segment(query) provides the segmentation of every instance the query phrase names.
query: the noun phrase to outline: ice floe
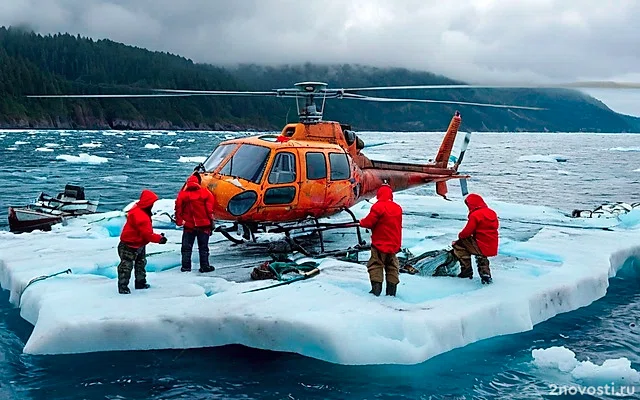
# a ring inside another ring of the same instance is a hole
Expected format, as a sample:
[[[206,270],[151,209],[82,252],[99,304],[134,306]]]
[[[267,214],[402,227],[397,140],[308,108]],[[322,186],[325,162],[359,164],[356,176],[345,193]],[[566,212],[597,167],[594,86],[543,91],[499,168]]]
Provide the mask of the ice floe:
[[[87,153],[81,153],[77,156],[64,154],[56,156],[56,159],[63,160],[69,162],[76,163],[80,163],[99,164],[108,162],[109,158],[97,156],[95,155],[91,155]]]
[[[640,258],[638,241],[638,210],[613,218],[572,218],[557,209],[487,200],[502,218],[500,254],[490,261],[495,283],[483,287],[477,277],[472,280],[449,277],[422,277],[402,274],[397,297],[372,297],[365,265],[329,259],[318,260],[321,273],[311,279],[276,288],[249,293],[245,291],[270,285],[274,281],[250,281],[248,264],[256,267],[263,258],[242,253],[251,249],[231,245],[215,232],[211,239],[211,261],[217,271],[205,274],[180,272],[180,232],[162,212],[172,212],[173,200],[163,199],[155,207],[154,227],[169,238],[168,245],[147,245],[149,290],[132,290],[132,295],[118,295],[116,281],[118,235],[126,218],[121,210],[78,218],[54,227],[52,231],[16,235],[0,231],[0,285],[10,292],[10,302],[21,307],[20,315],[35,327],[23,350],[31,354],[51,354],[125,350],[192,348],[238,344],[257,348],[291,352],[340,364],[414,364],[459,347],[488,338],[530,330],[533,326],[558,314],[583,307],[606,294],[609,279],[622,268],[636,268],[628,260]],[[394,196],[405,210],[403,245],[413,254],[448,246],[465,222],[467,211],[461,200],[448,202],[436,197],[398,194]],[[63,274],[25,286],[34,277],[60,272],[71,268],[72,274]],[[351,209],[359,218],[366,214],[371,204],[362,202]],[[327,238],[348,247],[344,233],[334,232]],[[194,248],[193,264],[197,266],[197,252]]]

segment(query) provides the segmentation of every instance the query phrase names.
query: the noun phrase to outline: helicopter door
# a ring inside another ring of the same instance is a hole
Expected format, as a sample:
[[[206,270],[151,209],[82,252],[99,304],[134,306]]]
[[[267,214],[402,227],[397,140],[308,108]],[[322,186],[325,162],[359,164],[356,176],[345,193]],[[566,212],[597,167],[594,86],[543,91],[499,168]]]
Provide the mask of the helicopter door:
[[[351,167],[346,153],[342,152],[329,152],[329,160],[330,172],[327,187],[327,193],[326,206],[329,208],[339,209],[345,206],[350,206],[354,196],[353,187],[354,180],[351,177]]]
[[[281,151],[275,155],[267,181],[267,185],[263,198],[263,204],[268,210],[288,211],[297,205],[297,200],[299,189],[299,183],[297,177],[297,160],[295,152]]]
[[[305,174],[301,184],[300,206],[307,209],[309,214],[316,216],[324,215],[325,210],[325,204],[327,184],[327,164],[325,154],[319,151],[309,151],[305,153]]]

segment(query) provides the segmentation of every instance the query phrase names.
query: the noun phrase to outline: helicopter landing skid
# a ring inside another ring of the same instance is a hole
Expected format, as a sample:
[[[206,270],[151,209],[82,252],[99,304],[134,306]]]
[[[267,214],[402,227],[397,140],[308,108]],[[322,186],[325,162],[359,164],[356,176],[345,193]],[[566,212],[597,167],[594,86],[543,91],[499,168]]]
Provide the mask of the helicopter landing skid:
[[[347,222],[337,222],[333,223],[325,222],[320,222],[317,218],[312,217],[293,223],[288,224],[268,223],[252,223],[236,222],[230,227],[219,226],[214,230],[221,233],[227,239],[235,244],[244,244],[254,246],[263,246],[269,248],[269,252],[283,253],[293,251],[297,251],[307,256],[316,256],[327,253],[325,246],[325,242],[323,232],[330,230],[351,228],[355,228],[358,242],[355,248],[364,248],[366,243],[362,238],[359,223],[352,211],[347,208],[342,209],[352,218]],[[297,238],[304,236],[310,236],[318,234],[320,248],[320,252],[306,250]],[[284,234],[283,240],[273,241],[259,242],[258,237],[262,234]],[[279,246],[275,243],[285,243]]]

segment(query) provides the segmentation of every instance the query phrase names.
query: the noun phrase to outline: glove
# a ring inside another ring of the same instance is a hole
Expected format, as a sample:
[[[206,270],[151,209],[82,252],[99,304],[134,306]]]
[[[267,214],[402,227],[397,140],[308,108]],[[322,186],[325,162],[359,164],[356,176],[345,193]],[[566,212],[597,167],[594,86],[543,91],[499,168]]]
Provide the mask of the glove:
[[[167,242],[167,238],[163,235],[165,234],[161,234],[162,237],[161,238],[159,242],[159,244],[166,244]]]

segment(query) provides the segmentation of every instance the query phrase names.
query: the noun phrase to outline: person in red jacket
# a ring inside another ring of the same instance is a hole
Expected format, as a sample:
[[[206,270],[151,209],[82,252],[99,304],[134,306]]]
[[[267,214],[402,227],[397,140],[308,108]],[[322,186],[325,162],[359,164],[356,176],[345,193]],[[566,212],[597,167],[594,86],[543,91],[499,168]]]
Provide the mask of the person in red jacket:
[[[130,289],[128,287],[131,275],[131,271],[135,268],[135,289],[147,289],[149,286],[146,281],[146,245],[151,242],[154,243],[164,244],[168,241],[164,235],[154,233],[151,220],[151,210],[158,197],[155,193],[146,189],[141,192],[139,200],[127,214],[127,219],[120,236],[120,242],[118,246],[118,254],[121,260],[117,268],[118,274],[118,289],[120,294],[130,294]]]
[[[197,176],[191,175],[187,180],[185,187],[178,194],[175,204],[175,213],[176,225],[184,227],[183,231],[181,252],[182,256],[182,263],[181,272],[187,272],[191,271],[191,260],[193,245],[196,239],[198,244],[200,268],[201,273],[211,272],[216,269],[209,264],[209,251],[208,242],[212,231],[213,219],[213,211],[215,198],[210,191],[202,187]]]
[[[473,279],[473,272],[471,262],[471,255],[475,255],[479,275],[483,284],[490,284],[492,281],[488,257],[496,256],[498,252],[498,233],[499,223],[497,214],[491,209],[487,205],[480,195],[472,193],[466,197],[465,202],[469,210],[468,221],[466,225],[458,235],[458,240],[453,242],[453,251],[461,266],[461,272],[457,277]]]
[[[379,188],[377,195],[377,202],[372,206],[368,215],[360,221],[360,226],[372,230],[371,249],[371,256],[367,265],[372,288],[370,292],[377,296],[381,295],[383,278],[383,271],[386,276],[386,295],[395,296],[399,279],[399,264],[396,254],[400,250],[402,237],[402,208],[393,201],[392,189],[386,184]]]

